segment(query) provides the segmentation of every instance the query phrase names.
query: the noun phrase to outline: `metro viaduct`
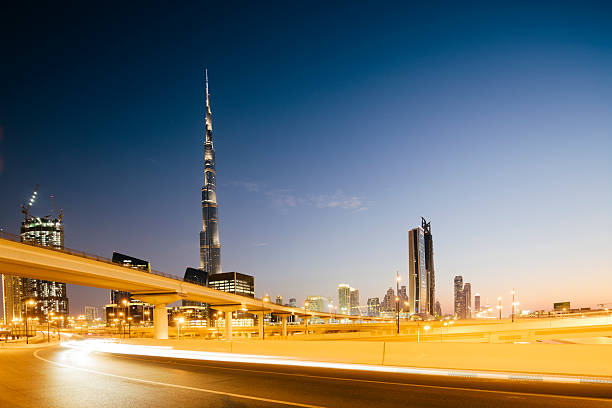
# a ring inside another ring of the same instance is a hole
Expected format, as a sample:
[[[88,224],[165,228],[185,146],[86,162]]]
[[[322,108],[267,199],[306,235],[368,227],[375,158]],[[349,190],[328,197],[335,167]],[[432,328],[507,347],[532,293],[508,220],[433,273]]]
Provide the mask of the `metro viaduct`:
[[[184,281],[177,277],[154,271],[148,272],[112,263],[109,259],[68,249],[62,250],[21,242],[19,237],[4,233],[0,240],[0,273],[44,280],[63,282],[78,285],[132,292],[134,298],[153,305],[154,309],[154,339],[168,339],[168,323],[166,305],[183,299],[206,303],[216,310],[221,311],[230,318],[225,319],[225,339],[232,339],[232,325],[231,312],[241,310],[258,315],[259,337],[263,338],[263,315],[271,313],[282,318],[282,335],[287,337],[287,317],[293,315],[300,317],[319,317],[323,319],[380,320],[374,317],[359,317],[332,313],[318,312],[274,304],[263,300],[224,292]]]

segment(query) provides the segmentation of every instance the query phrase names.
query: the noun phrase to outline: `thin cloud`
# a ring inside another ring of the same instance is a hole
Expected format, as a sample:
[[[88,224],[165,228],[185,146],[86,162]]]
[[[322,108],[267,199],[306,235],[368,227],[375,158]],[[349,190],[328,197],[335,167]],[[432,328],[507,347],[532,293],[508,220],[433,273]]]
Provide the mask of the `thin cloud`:
[[[352,195],[348,195],[340,190],[335,193],[330,195],[322,194],[313,194],[306,196],[301,196],[294,194],[292,190],[286,189],[277,189],[271,190],[266,188],[261,184],[249,181],[234,181],[230,183],[249,192],[261,193],[265,196],[272,207],[281,209],[284,214],[290,209],[300,207],[313,207],[319,209],[338,209],[352,211],[366,211],[368,208],[363,197]]]

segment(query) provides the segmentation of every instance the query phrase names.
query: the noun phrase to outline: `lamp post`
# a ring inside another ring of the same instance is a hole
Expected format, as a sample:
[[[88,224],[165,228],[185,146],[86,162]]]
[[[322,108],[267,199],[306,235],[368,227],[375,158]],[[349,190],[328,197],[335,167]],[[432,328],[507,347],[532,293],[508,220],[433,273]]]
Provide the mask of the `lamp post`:
[[[515,290],[513,289],[511,293],[512,295],[512,314],[511,321],[514,322],[515,316]]]
[[[306,314],[305,319],[305,334],[308,334],[308,319]],[[305,313],[307,311],[309,304],[309,302],[307,301],[305,301],[304,304]]]
[[[499,320],[503,319],[502,318],[502,298],[501,296],[497,298],[498,302],[497,308],[499,312]]]
[[[29,344],[29,340],[28,323],[29,318],[28,315],[28,305],[33,306],[35,303],[36,302],[32,299],[30,299],[25,302],[25,316],[26,320],[25,324],[26,334],[26,344]]]
[[[397,323],[397,331],[398,336],[400,332],[400,324],[399,303],[399,283],[401,280],[401,278],[399,274],[399,271],[396,271],[396,288],[397,292],[396,301]]]
[[[266,294],[262,299],[262,315],[261,313],[262,319],[262,340],[266,339],[265,338],[265,310],[264,312],[265,306],[265,302],[269,302],[270,299],[268,294]],[[231,315],[230,313],[230,317],[231,319]]]
[[[130,307],[129,302],[127,299],[123,299],[122,302],[124,306],[126,309],[126,315],[128,322],[129,329],[128,330],[129,334],[129,338],[131,338],[131,334],[130,313]]]

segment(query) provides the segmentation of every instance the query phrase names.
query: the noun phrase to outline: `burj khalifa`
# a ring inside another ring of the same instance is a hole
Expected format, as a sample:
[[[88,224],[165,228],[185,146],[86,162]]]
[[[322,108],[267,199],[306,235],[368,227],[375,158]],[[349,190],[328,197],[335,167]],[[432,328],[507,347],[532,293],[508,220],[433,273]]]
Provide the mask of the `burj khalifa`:
[[[213,144],[212,119],[212,115],[210,105],[210,98],[208,86],[208,76],[206,70],[206,101],[205,124],[204,159],[204,178],[202,188],[202,204],[203,226],[200,236],[200,252],[201,268],[208,275],[222,272],[220,252],[221,248],[219,236],[218,213],[218,207],[216,195],[216,183],[215,152]]]

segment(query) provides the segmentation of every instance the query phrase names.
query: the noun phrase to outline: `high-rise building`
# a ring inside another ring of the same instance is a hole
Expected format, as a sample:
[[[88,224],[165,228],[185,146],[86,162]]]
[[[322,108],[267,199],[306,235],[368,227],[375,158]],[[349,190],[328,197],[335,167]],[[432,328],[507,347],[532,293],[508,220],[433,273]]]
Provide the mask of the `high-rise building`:
[[[417,314],[422,316],[435,314],[435,279],[433,249],[433,241],[430,222],[422,218],[422,227],[418,227],[409,231],[409,308],[410,313]]]
[[[322,296],[308,296],[306,299],[307,305],[305,308],[306,310],[318,312],[328,312],[329,301],[330,300]]]
[[[472,311],[471,290],[471,284],[466,282],[464,285],[463,293],[464,309],[464,314],[463,318],[464,318],[468,319],[472,317]]]
[[[225,272],[214,274],[208,276],[208,287],[225,292],[236,294],[249,297],[254,297],[255,291],[254,278],[253,276],[235,272]]]
[[[92,306],[85,306],[84,308],[84,312],[85,320],[88,322],[92,322],[99,318],[100,318],[100,309],[96,307]]]
[[[383,299],[382,306],[382,311],[387,312],[395,312],[396,310],[396,302],[395,298],[396,298],[394,289],[393,288],[389,288],[386,293]]]
[[[349,301],[350,315],[360,315],[359,304],[360,303],[359,298],[359,290],[351,287],[349,293]]]
[[[463,318],[465,313],[465,302],[463,298],[464,294],[463,287],[463,280],[462,276],[454,276],[454,315],[458,318]]]
[[[380,316],[381,308],[380,302],[378,297],[373,297],[375,298],[368,298],[367,303],[368,316],[371,317],[378,317]]]
[[[275,299],[275,304],[280,305],[284,304],[283,303],[283,299],[281,295],[277,295]]]
[[[435,314],[438,316],[442,316],[442,314],[441,305],[439,301],[436,301],[435,304]]]
[[[186,267],[183,281],[203,286],[208,286],[208,277],[207,273],[203,270],[198,268]],[[207,309],[207,303],[199,302],[191,300],[182,300],[182,306],[187,307],[194,307],[191,310],[197,311],[198,315],[202,313],[206,315]]]
[[[200,234],[200,253],[201,269],[209,275],[221,273],[221,247],[219,235],[218,216],[218,207],[216,195],[216,179],[215,152],[213,144],[212,119],[212,115],[210,105],[210,97],[208,87],[208,77],[206,71],[206,101],[205,124],[204,159],[204,178],[202,188],[202,202],[203,228]]]
[[[431,222],[427,222],[422,216],[422,228],[424,232],[425,266],[427,272],[428,298],[428,313],[432,316],[436,314],[435,307],[435,280],[434,261],[433,240],[431,230]]]
[[[297,303],[296,298],[290,298],[289,301],[289,306],[292,307],[297,307]]]
[[[350,312],[350,286],[347,284],[338,284],[338,299],[339,313],[347,316]]]
[[[401,286],[399,290],[399,296],[398,294],[399,300],[400,310],[403,312],[408,312],[409,310],[409,299],[406,286]]]
[[[428,304],[428,294],[427,271],[425,267],[425,250],[424,233],[420,226],[409,231],[409,305],[410,313],[415,314],[424,315],[428,314],[429,309]]]
[[[474,297],[474,311],[475,313],[479,313],[481,310],[480,304],[481,300],[480,295],[479,293],[476,293]]]
[[[28,316],[32,318],[38,318],[39,322],[45,321],[51,311],[57,316],[63,316],[67,318],[69,311],[69,307],[65,283],[56,282],[36,279],[16,277],[7,277],[3,281],[5,313],[5,321],[9,322],[16,318],[22,318],[25,311],[25,299],[32,299],[36,302],[34,306],[28,308]],[[20,233],[22,241],[59,249],[64,249],[64,231],[61,214],[58,218],[29,216],[22,222]]]
[[[145,271],[150,272],[150,264],[148,261],[140,259],[113,251],[112,260],[113,263],[121,264],[123,266]],[[135,301],[131,298],[131,293],[125,291],[115,290],[111,290],[110,295],[110,304],[120,305],[125,299],[127,302],[131,302]]]

